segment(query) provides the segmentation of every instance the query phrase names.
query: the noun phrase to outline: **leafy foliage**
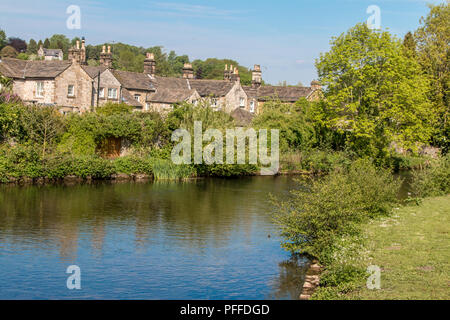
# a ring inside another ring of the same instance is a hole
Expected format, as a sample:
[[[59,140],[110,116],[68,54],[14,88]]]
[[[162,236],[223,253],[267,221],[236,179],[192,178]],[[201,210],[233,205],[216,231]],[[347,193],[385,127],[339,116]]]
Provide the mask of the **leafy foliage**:
[[[388,33],[371,30],[364,24],[358,24],[347,32],[331,41],[331,50],[320,57],[316,63],[321,83],[325,86],[325,98],[313,111],[314,120],[320,125],[333,130],[342,136],[347,147],[360,155],[383,158],[388,154],[390,145],[394,142],[407,149],[417,150],[421,142],[425,143],[431,138],[433,116],[427,96],[429,85],[427,78],[423,76],[417,61],[405,55],[401,42]]]
[[[284,239],[283,247],[292,252],[307,254],[316,257],[323,263],[329,263],[333,261],[333,255],[336,249],[337,241],[345,236],[359,235],[361,223],[376,216],[388,214],[393,204],[397,201],[396,196],[400,187],[400,181],[396,181],[388,170],[375,168],[368,160],[358,160],[350,166],[348,170],[335,171],[319,180],[309,180],[307,184],[301,183],[297,189],[292,191],[291,199],[285,201],[273,200],[277,210],[274,221],[281,227],[281,233]]]

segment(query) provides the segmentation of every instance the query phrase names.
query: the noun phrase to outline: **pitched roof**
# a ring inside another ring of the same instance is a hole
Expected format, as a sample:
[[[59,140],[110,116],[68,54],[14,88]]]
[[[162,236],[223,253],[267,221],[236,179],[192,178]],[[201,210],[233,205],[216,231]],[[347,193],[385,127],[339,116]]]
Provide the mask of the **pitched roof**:
[[[9,58],[1,59],[0,66],[0,72],[5,76],[12,78],[55,78],[64,71],[72,64],[68,61],[63,61],[55,60],[47,61],[43,60],[37,61],[29,61]]]
[[[155,102],[174,103],[181,102],[186,100],[192,96],[196,92],[195,90],[181,89],[173,89],[159,88],[155,93],[151,94],[148,98],[150,102]]]
[[[187,79],[180,78],[168,77],[154,76],[152,81],[154,85],[157,90],[161,88],[165,89],[180,90],[189,90],[193,89],[191,88]]]
[[[188,79],[189,82],[192,89],[196,89],[201,97],[207,96],[214,95],[212,96],[220,97],[224,96],[232,89],[235,84],[236,83],[228,80],[208,80],[192,79]]]
[[[124,102],[134,107],[143,107],[143,105],[138,101],[134,98],[134,97],[127,89],[123,88],[122,91],[122,98]]]
[[[294,86],[290,87],[278,86],[261,86],[256,89],[250,86],[244,86],[243,88],[246,92],[248,96],[252,98],[256,98],[261,101],[271,100],[275,98],[286,102],[295,102],[299,99],[303,97],[308,97],[314,90],[310,87],[304,87]]]
[[[153,90],[155,89],[152,82],[152,78],[148,74],[133,72],[118,70],[111,70],[114,75],[124,88],[130,89],[145,90]]]
[[[103,66],[94,66],[82,65],[82,67],[91,78],[93,79],[98,76],[99,71],[101,73],[107,69],[107,67]]]
[[[43,52],[45,56],[55,56],[57,57],[63,54],[63,51],[60,49],[49,49],[43,48]]]

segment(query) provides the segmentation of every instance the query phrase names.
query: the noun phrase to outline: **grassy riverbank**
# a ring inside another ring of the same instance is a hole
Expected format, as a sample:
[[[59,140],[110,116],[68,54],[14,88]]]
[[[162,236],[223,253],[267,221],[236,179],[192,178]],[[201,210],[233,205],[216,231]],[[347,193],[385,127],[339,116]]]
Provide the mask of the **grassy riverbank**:
[[[378,266],[382,269],[381,278],[381,290],[369,290],[362,284],[362,288],[348,295],[352,299],[450,299],[450,195],[442,197],[425,199],[419,206],[410,206],[401,208],[388,218],[374,221],[368,225],[366,232],[369,254],[371,258],[370,263]]]

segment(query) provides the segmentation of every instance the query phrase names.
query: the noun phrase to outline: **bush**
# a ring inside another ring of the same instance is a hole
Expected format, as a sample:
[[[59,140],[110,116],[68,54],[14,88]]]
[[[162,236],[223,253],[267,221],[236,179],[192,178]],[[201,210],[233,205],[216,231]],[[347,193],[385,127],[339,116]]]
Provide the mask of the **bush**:
[[[413,172],[412,191],[412,195],[416,197],[423,197],[445,195],[450,193],[450,154],[447,154],[446,156],[437,160],[433,161],[429,167],[423,170],[416,170]]]
[[[402,182],[394,179],[390,171],[375,168],[369,160],[357,160],[346,170],[334,171],[321,179],[310,179],[300,184],[298,189],[292,191],[290,200],[280,202],[274,199],[276,207],[275,222],[280,226],[282,235],[284,239],[282,244],[284,248],[294,253],[306,254],[318,258],[322,263],[329,264],[333,261],[333,257],[337,241],[343,237],[360,235],[360,224],[373,217],[388,214],[397,200],[396,196]]]
[[[153,171],[152,167],[153,167],[152,163],[153,163],[152,159],[148,158],[141,158],[134,156],[129,156],[125,157],[117,158],[114,162],[115,173],[134,174],[146,174],[151,175]]]

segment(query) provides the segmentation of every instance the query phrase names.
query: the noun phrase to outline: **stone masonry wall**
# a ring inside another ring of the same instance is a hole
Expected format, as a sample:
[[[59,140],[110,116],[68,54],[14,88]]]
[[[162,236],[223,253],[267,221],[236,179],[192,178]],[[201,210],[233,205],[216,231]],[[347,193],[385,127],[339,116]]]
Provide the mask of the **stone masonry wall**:
[[[92,104],[92,80],[86,72],[77,64],[73,64],[62,73],[55,78],[55,102],[58,107],[70,107],[77,108],[81,112],[89,111]],[[74,96],[68,96],[68,85],[74,85]]]

